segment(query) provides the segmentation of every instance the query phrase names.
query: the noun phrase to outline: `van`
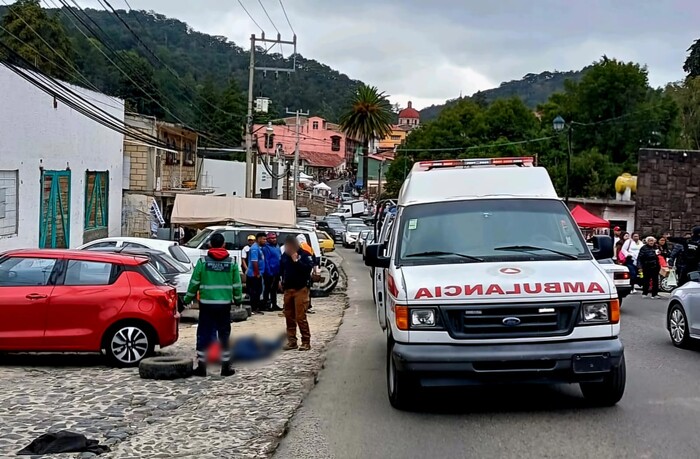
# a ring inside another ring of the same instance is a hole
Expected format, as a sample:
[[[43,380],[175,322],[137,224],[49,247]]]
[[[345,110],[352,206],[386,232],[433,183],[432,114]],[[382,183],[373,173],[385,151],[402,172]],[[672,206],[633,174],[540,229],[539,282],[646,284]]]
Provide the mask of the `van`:
[[[400,190],[395,217],[387,217],[380,236],[366,250],[365,264],[373,268],[378,319],[387,336],[386,364],[388,393],[391,404],[398,409],[411,409],[415,390],[421,387],[505,383],[578,383],[585,398],[595,405],[612,406],[623,397],[626,377],[623,345],[619,338],[620,306],[613,280],[595,260],[612,258],[612,239],[598,236],[591,252],[564,202],[558,197],[546,169],[535,166],[532,158],[494,158],[416,162]]]

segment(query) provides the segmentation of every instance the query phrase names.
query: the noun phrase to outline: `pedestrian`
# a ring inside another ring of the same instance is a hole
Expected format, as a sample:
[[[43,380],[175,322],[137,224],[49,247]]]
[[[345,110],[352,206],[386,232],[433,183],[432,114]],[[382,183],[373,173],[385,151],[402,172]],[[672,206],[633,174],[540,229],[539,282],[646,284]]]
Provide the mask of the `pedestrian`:
[[[320,270],[320,257],[317,257],[311,245],[307,242],[306,237],[302,234],[298,234],[296,238],[299,244],[301,249],[311,256],[313,261],[314,267],[308,284],[309,290],[312,287],[314,274],[318,274]],[[315,311],[312,310],[311,300],[309,300],[309,304],[307,310],[307,314],[315,314]]]
[[[661,236],[658,241],[657,246],[659,253],[664,259],[668,260],[669,257],[671,252],[670,244],[668,243],[667,238],[666,236]]]
[[[281,253],[278,246],[277,237],[277,233],[271,232],[267,234],[266,243],[263,249],[265,257],[265,264],[263,302],[268,311],[281,311],[284,310],[277,305],[277,294],[280,275],[280,265]]]
[[[252,314],[264,315],[263,309],[262,298],[264,286],[263,283],[263,275],[265,271],[265,256],[262,249],[266,242],[266,235],[263,231],[255,235],[255,243],[250,246],[247,259],[246,284],[246,289],[250,298]]]
[[[183,301],[189,305],[199,292],[199,318],[196,337],[196,346],[198,365],[193,375],[205,377],[207,373],[207,352],[214,341],[218,338],[221,348],[221,376],[232,376],[236,371],[232,368],[229,341],[231,330],[231,304],[242,305],[242,289],[239,266],[224,247],[225,241],[223,234],[216,233],[211,238],[209,243],[210,247],[206,255],[199,259],[194,269],[188,289]]]
[[[640,241],[640,237],[638,233],[633,233],[631,238],[625,241],[621,249],[622,254],[625,258],[625,265],[629,268],[631,281],[633,288],[631,293],[636,293],[636,285],[638,285],[639,280],[637,274],[637,259],[640,249],[644,244]]]
[[[700,226],[698,227],[694,227],[692,231],[692,236],[685,242],[681,256],[684,267],[679,280],[679,286],[680,286],[686,283],[690,280],[689,275],[690,272],[698,271],[700,268]]]
[[[285,239],[285,252],[281,258],[281,286],[284,292],[284,312],[287,330],[287,342],[283,349],[289,350],[298,348],[303,351],[310,350],[310,331],[307,319],[307,310],[310,299],[309,283],[313,266],[313,259],[308,253],[301,249],[298,240],[292,235],[288,235]],[[297,347],[297,326],[301,334],[301,346]]]
[[[248,269],[247,259],[250,248],[256,241],[255,235],[250,234],[247,238],[247,245],[243,247],[241,257],[241,263],[244,273],[246,273]]]
[[[621,229],[619,226],[615,226],[613,229],[613,242],[615,246],[621,239]]]
[[[656,246],[656,240],[653,236],[646,237],[645,244],[639,249],[637,260],[637,266],[643,270],[642,289],[642,293],[644,297],[658,298],[660,266],[659,257],[659,252]]]

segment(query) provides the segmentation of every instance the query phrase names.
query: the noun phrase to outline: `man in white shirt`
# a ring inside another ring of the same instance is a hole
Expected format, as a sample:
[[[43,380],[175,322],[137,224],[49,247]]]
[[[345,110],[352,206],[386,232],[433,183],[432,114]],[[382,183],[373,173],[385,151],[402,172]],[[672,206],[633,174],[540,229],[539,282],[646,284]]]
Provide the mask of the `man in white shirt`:
[[[636,293],[635,287],[637,284],[637,259],[640,250],[643,244],[638,233],[633,233],[631,238],[626,241],[622,246],[621,251],[626,260],[625,264],[629,270],[633,289],[631,293]]]

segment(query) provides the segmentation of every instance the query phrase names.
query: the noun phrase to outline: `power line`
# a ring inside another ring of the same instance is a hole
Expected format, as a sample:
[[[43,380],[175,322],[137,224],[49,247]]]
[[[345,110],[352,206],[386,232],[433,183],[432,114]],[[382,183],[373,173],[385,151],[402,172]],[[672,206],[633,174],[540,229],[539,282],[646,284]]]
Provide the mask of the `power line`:
[[[243,4],[241,0],[238,0],[238,2],[242,8],[254,24],[259,28],[262,33],[264,33],[264,32],[263,28],[259,25],[248,11]]]
[[[397,152],[430,152],[453,151],[468,151],[478,149],[483,149],[500,147],[539,142],[555,138],[558,136],[548,136],[539,138],[520,141],[507,142],[501,143],[480,145],[467,147],[434,148],[424,149],[417,148],[411,149],[397,148]]]
[[[263,11],[272,25],[275,30],[279,35],[280,33],[280,32],[276,26],[272,19],[268,13],[263,3],[262,4],[262,0],[258,0],[258,2],[260,5]]]
[[[288,16],[285,8],[283,4],[282,0],[279,0],[279,2],[285,17],[290,29],[294,35],[296,35]]]

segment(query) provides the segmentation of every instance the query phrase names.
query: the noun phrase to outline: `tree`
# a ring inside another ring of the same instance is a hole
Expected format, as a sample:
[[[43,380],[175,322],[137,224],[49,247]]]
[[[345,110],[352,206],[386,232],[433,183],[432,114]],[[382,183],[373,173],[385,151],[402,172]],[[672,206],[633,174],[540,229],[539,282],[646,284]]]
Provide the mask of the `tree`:
[[[9,8],[7,13],[2,18],[2,26],[5,30],[0,30],[0,39],[11,49],[37,68],[48,75],[68,81],[74,81],[72,46],[61,23],[54,16],[50,17],[41,6],[39,0],[19,0]]]
[[[245,100],[235,80],[231,79],[227,87],[221,95],[216,104],[216,110],[209,106],[209,113],[211,113],[211,119],[208,129],[204,129],[214,136],[216,142],[235,147],[241,145],[242,141],[247,109]]]
[[[157,85],[155,81],[153,68],[149,62],[134,51],[118,51],[120,67],[126,74],[120,72],[120,75],[116,92],[117,96],[125,100],[127,111],[131,111],[146,115],[153,116],[161,118],[165,116],[164,104]]]
[[[681,131],[679,141],[679,147],[688,149],[700,150],[700,77],[689,77],[682,83],[670,84],[666,89],[666,93],[674,100],[679,110],[679,122]]]
[[[362,84],[356,91],[351,102],[351,108],[340,117],[340,126],[342,130],[348,137],[360,140],[364,146],[363,162],[362,166],[363,188],[367,190],[369,143],[373,138],[383,138],[390,134],[393,117],[391,105],[384,92],[381,92],[375,87]]]
[[[700,76],[700,39],[698,39],[687,49],[689,53],[685,61],[683,66],[683,70],[687,73],[689,78],[694,78]]]

